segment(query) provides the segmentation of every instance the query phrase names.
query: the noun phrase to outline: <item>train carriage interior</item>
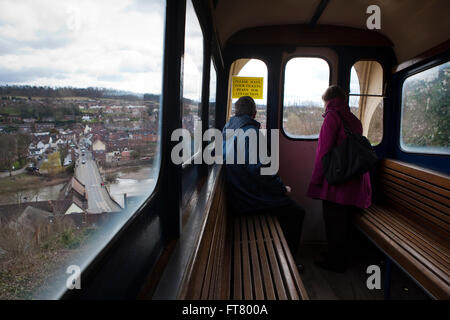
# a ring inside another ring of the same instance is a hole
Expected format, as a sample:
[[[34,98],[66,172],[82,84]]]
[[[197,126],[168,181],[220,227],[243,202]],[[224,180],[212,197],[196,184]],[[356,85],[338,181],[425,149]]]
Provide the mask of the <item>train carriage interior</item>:
[[[131,0],[117,6],[104,1],[88,5],[75,1],[70,7],[74,20],[60,20],[59,11],[68,12],[61,4],[41,16],[23,7],[31,22],[11,17],[18,8],[11,0],[0,15],[0,105],[0,141],[3,151],[29,134],[29,156],[24,158],[25,171],[4,169],[14,155],[5,151],[0,156],[0,187],[3,194],[0,205],[0,299],[269,300],[409,300],[450,299],[450,19],[450,2],[445,0],[416,1],[352,0]],[[232,215],[222,163],[207,163],[205,156],[215,140],[204,138],[208,129],[222,129],[235,110],[237,78],[259,78],[256,119],[267,132],[278,131],[279,174],[284,183],[292,188],[291,198],[305,209],[300,251],[291,253],[277,218]],[[330,85],[338,85],[346,91],[351,112],[362,122],[363,131],[379,158],[371,170],[372,206],[355,211],[348,223],[350,267],[342,274],[318,268],[312,261],[328,246],[320,201],[306,196],[313,169],[324,110],[322,95]],[[49,114],[41,116],[36,106],[48,105]],[[369,278],[378,271],[380,276],[371,288]],[[180,146],[185,147],[179,161],[173,159]],[[190,138],[173,134],[183,127]],[[41,39],[29,29],[35,27],[43,34]],[[32,195],[28,188],[46,188]],[[70,111],[60,116],[55,106]],[[41,28],[46,18],[53,22]]]

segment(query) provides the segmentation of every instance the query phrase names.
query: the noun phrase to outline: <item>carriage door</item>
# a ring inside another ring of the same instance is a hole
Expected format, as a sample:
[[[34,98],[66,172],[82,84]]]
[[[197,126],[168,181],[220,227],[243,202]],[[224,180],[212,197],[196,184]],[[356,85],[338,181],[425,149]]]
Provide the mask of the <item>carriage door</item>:
[[[322,216],[321,201],[311,199],[306,197],[306,193],[313,168],[319,132],[323,121],[324,106],[321,96],[330,84],[337,84],[337,55],[333,50],[325,48],[300,48],[294,53],[284,55],[281,76],[281,89],[279,114],[280,134],[280,175],[285,184],[292,187],[291,197],[306,209],[306,214],[303,229],[302,242],[308,242],[312,243],[321,242],[326,240]]]

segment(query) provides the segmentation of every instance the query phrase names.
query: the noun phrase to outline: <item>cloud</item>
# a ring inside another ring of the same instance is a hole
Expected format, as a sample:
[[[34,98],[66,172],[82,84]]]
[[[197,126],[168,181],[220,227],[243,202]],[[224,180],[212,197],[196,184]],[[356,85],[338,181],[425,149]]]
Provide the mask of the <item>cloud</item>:
[[[0,67],[0,83],[13,84],[26,83],[32,79],[42,79],[47,78],[64,79],[67,75],[57,70],[53,70],[46,68],[33,67],[29,68],[23,68],[16,70],[3,67]]]
[[[130,5],[126,7],[125,11],[129,11],[148,12],[152,12],[157,11],[161,9],[161,1],[155,0],[134,0]]]
[[[102,86],[131,91],[157,93],[161,92],[161,83],[164,25],[165,18],[163,1],[85,0],[70,0],[62,1],[40,0],[26,1],[0,0],[0,83],[7,83],[57,86],[98,87]]]

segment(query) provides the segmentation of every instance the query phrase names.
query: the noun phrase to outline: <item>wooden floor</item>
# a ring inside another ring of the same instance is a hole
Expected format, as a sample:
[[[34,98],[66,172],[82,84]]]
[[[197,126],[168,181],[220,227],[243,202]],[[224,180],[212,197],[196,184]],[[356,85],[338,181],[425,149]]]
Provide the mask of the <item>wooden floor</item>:
[[[301,275],[302,280],[305,287],[311,300],[384,300],[384,261],[383,254],[373,245],[366,239],[355,233],[353,243],[350,249],[351,260],[349,269],[345,273],[341,274],[321,269],[315,266],[313,262],[320,251],[319,247],[303,246],[297,256],[296,262],[304,264],[305,270]],[[406,275],[394,264],[392,264],[391,300],[426,300],[430,298]],[[380,265],[382,275],[381,290],[369,290],[366,286],[366,281],[368,277],[366,273],[366,268],[370,265]]]

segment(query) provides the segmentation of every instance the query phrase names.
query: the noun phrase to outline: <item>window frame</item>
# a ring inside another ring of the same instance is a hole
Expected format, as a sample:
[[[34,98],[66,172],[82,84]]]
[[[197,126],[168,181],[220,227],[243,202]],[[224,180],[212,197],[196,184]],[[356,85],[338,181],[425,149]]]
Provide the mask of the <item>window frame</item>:
[[[285,131],[283,124],[284,114],[284,101],[285,83],[285,79],[286,67],[289,61],[295,58],[316,58],[324,60],[327,64],[329,69],[329,75],[328,86],[332,85],[334,74],[337,71],[333,71],[332,65],[330,57],[324,55],[318,54],[296,54],[288,57],[282,62],[281,66],[280,97],[280,101],[281,105],[279,117],[279,127],[281,132],[284,137],[290,140],[295,141],[318,141],[319,136],[320,132],[318,134],[317,138],[300,137],[296,137],[291,135]],[[330,49],[329,47],[324,49]]]
[[[413,155],[434,156],[445,157],[449,157],[450,155],[449,153],[430,152],[417,151],[405,150],[402,146],[402,135],[403,101],[403,89],[405,81],[411,77],[438,66],[446,63],[450,63],[450,58],[448,54],[447,54],[417,67],[407,71],[402,75],[399,81],[398,90],[398,100],[397,100],[399,108],[397,134],[396,145],[399,151],[404,154]]]
[[[192,5],[194,12],[201,30],[203,42],[202,59],[201,84],[200,100],[199,105],[201,109],[200,111],[200,115],[204,114],[203,113],[204,103],[203,98],[204,92],[204,86],[205,82],[209,82],[209,75],[205,79],[205,59],[207,55],[205,55],[206,50],[210,50],[209,45],[208,38],[203,26],[200,18],[196,10],[196,7],[193,0],[185,0],[186,4],[184,14],[186,19],[188,2],[190,1]],[[184,30],[183,53],[183,57],[182,72],[180,77],[180,81],[182,88],[180,91],[180,105],[182,126],[184,115],[183,111],[184,87],[184,59],[186,44],[186,20],[184,22]],[[195,164],[195,159],[202,156],[203,152],[203,147],[201,142],[199,150],[197,150],[192,154],[190,158],[181,164],[182,170],[183,172]],[[203,119],[204,118],[200,117],[202,121],[202,134],[203,136],[204,128]],[[208,73],[211,70],[207,69]]]
[[[386,85],[387,87],[386,76],[386,69],[382,61],[376,58],[363,58],[359,57],[349,64],[350,67],[348,71],[348,89],[349,87],[348,99],[350,99],[350,96],[356,96],[379,97],[383,97],[383,116],[382,127],[383,131],[382,138],[378,144],[371,146],[375,148],[381,146],[385,141],[385,128],[386,130],[385,123],[385,109],[387,96],[386,92],[387,90]],[[383,79],[382,80],[382,95],[376,95],[368,94],[364,95],[358,94],[351,94],[350,90],[351,76],[351,71],[353,67],[356,63],[362,61],[371,61],[378,62],[382,68]],[[370,127],[370,122],[369,125]]]
[[[232,116],[232,110],[228,110],[228,103],[231,99],[231,105],[230,103],[231,109],[233,104],[232,99],[233,101],[232,94],[232,81],[230,78],[230,71],[231,67],[237,60],[242,59],[247,59],[251,60],[253,59],[261,61],[265,64],[267,72],[267,88],[266,111],[266,122],[265,124],[267,129],[268,122],[269,108],[268,110],[269,100],[269,88],[270,70],[269,68],[270,64],[265,57],[257,56],[236,56],[231,63],[228,68],[228,72],[227,73],[228,77],[227,82],[228,82],[226,103],[225,118],[225,124]],[[228,119],[228,111],[230,111],[230,116]],[[216,91],[216,95],[217,97],[217,93]]]
[[[165,79],[177,76],[181,82],[181,77],[167,70],[167,66],[174,57],[179,49],[171,45],[178,40],[170,35],[178,35],[180,27],[179,25],[174,28],[168,28],[172,19],[176,23],[176,13],[185,12],[185,7],[181,1],[177,3],[172,0],[164,0],[163,36],[161,62],[162,66],[161,73],[161,90],[159,103],[158,134],[159,139],[158,146],[159,157],[157,157],[158,173],[155,177],[155,185],[152,191],[115,231],[109,240],[99,250],[88,255],[81,266],[82,290],[71,290],[65,287],[56,288],[42,299],[79,299],[96,297],[100,292],[104,294],[108,291],[109,297],[116,297],[120,294],[115,290],[116,284],[101,280],[107,278],[112,274],[116,275],[130,272],[122,269],[117,270],[117,266],[107,263],[123,256],[124,248],[134,247],[146,232],[164,232],[171,227],[160,222],[161,205],[158,203],[165,199],[163,193],[168,180],[174,177],[168,177],[168,173],[172,171],[170,161],[170,155],[166,155],[164,151],[170,148],[171,140],[167,129],[178,120],[173,118],[164,123],[165,115],[168,111],[167,93],[173,84]],[[145,249],[149,256],[153,256],[158,250],[162,250],[160,242],[166,241],[165,237],[161,237]],[[131,260],[129,265],[135,269],[142,267],[143,261]],[[101,285],[99,291],[96,285],[100,280]],[[140,274],[133,278],[138,277],[145,281]],[[129,291],[137,288],[128,288]]]

